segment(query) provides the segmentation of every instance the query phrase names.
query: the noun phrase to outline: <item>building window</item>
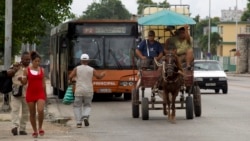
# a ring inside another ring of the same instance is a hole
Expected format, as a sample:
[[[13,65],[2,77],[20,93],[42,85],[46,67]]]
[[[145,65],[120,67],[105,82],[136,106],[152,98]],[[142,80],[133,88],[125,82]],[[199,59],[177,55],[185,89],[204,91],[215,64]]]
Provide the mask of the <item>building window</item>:
[[[219,26],[218,29],[219,34],[223,34],[223,26]]]
[[[250,33],[250,26],[248,24],[246,27],[246,33]]]

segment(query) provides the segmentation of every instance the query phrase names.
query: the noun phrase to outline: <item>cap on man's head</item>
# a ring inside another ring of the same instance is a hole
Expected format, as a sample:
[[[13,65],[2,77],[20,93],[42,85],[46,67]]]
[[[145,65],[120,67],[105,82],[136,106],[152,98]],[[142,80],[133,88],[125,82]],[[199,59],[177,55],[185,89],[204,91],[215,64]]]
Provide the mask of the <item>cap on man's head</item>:
[[[89,60],[89,55],[87,54],[82,54],[80,58],[82,60]]]
[[[155,36],[155,32],[153,30],[149,30],[148,35],[149,36]]]

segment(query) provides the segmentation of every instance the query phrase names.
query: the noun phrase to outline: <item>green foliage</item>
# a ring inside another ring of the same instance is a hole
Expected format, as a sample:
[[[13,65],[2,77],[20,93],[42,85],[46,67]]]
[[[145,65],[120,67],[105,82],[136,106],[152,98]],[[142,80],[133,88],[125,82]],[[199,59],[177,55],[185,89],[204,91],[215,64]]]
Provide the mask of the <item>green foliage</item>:
[[[220,45],[222,41],[222,39],[218,33],[217,32],[213,32],[212,34],[211,32],[210,39],[210,50],[211,54],[215,55],[217,50],[218,45]],[[206,36],[202,36],[200,40],[199,39],[199,44],[201,47],[201,49],[205,52],[209,51],[208,50],[208,35],[204,35]]]
[[[49,58],[50,56],[49,57],[50,53],[50,46],[49,48],[50,40],[50,31],[52,27],[48,25],[47,26],[47,27],[45,31],[46,31],[45,34],[45,36],[38,36],[37,38],[40,42],[41,43],[37,45],[37,51],[41,54],[43,55],[43,59],[42,60],[43,62],[51,58]]]
[[[137,0],[138,7],[137,10],[138,12],[137,13],[138,15],[142,15],[143,13],[143,11],[146,5],[150,5],[153,6],[153,5],[157,6],[157,3],[152,2],[152,0]]]
[[[158,4],[154,2],[151,0],[137,0],[138,8],[137,7],[138,12],[137,13],[138,15],[142,15],[143,14],[143,10],[147,7],[150,6],[161,7],[164,8],[162,7],[168,8],[169,7],[169,3],[168,2],[164,0],[163,2],[159,2]]]
[[[241,21],[249,21],[250,19],[250,0],[248,0],[247,6],[247,10],[245,11],[244,12],[241,18]]]
[[[195,26],[195,29],[194,38],[199,41],[198,42],[199,47],[201,47],[202,51],[207,52],[208,50],[208,35],[204,35],[204,31],[203,30],[204,28],[209,26],[209,19],[201,20],[200,19],[199,15],[198,15],[193,19],[197,22]],[[222,40],[222,39],[218,33],[216,32],[210,34],[210,52],[215,55],[217,50],[218,45],[221,44]],[[221,20],[217,17],[215,17],[210,19],[211,25],[212,26],[217,26],[217,25],[220,21]]]
[[[25,0],[25,2],[21,0],[13,0],[13,14],[12,37],[13,41],[12,46],[12,54],[14,55],[18,53],[19,52],[21,43],[39,43],[39,41],[37,37],[46,35],[45,34],[48,23],[50,25],[56,25],[64,21],[69,18],[73,17],[73,15],[70,11],[70,5],[72,2],[72,0]],[[5,4],[5,0],[1,0],[3,1],[0,1],[0,38],[0,51],[3,51],[4,47],[4,41],[2,40],[4,36],[4,22]]]
[[[124,6],[121,2],[120,0],[103,0],[99,3],[93,2],[92,4],[88,6],[86,11],[85,11],[83,16],[81,17],[84,19],[130,19],[131,15],[127,9]]]
[[[193,19],[197,22],[195,28],[195,32],[194,36],[195,38],[199,38],[199,37],[203,36],[203,31],[204,27],[208,27],[209,23],[209,19],[201,20],[199,19],[199,15],[198,15]],[[211,25],[212,26],[217,26],[217,25],[220,21],[218,17],[215,17],[210,19]]]

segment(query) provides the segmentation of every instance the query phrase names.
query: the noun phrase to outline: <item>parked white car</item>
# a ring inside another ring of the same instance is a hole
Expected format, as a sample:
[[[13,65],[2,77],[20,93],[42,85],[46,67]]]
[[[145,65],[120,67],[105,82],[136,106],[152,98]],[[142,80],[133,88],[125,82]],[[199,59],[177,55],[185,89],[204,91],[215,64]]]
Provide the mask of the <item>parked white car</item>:
[[[221,89],[224,94],[227,94],[228,90],[227,76],[225,72],[222,68],[218,61],[214,60],[195,60],[194,63],[194,81],[199,84],[200,89],[211,89],[215,90],[215,93],[219,93],[220,89]]]

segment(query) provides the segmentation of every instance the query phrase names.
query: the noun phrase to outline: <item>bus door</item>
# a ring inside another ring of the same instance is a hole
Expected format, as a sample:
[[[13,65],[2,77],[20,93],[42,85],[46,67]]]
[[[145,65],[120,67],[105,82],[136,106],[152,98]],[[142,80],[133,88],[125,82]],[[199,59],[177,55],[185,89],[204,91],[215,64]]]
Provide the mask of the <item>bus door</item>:
[[[67,77],[68,69],[67,71],[68,67],[67,68],[68,64],[68,51],[67,51],[69,47],[68,40],[65,35],[61,35],[59,39],[59,43],[58,54],[60,56],[57,56],[57,68],[58,72],[57,74],[58,76],[57,85],[59,89],[59,95],[63,95],[62,96],[65,94],[60,94],[60,93],[65,92],[67,88],[67,84],[68,76]]]

